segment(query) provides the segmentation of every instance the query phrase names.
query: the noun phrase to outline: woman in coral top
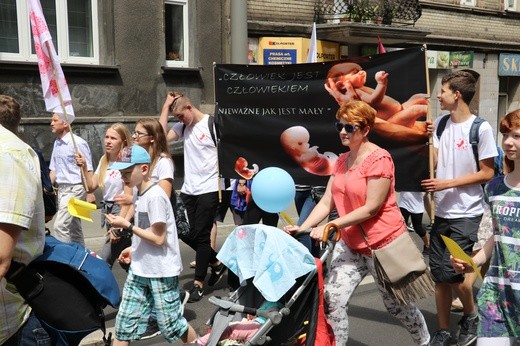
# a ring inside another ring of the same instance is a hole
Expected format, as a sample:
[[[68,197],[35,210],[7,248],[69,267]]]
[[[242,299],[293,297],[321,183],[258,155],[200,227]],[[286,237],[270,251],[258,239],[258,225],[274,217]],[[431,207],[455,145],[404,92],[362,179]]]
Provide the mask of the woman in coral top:
[[[376,282],[387,310],[401,322],[409,332],[417,345],[428,345],[430,337],[423,315],[414,304],[400,305],[389,295],[377,278],[371,253],[362,235],[359,225],[363,227],[371,247],[377,249],[387,244],[407,230],[396,202],[394,166],[391,156],[387,151],[370,142],[368,136],[374,126],[376,111],[364,101],[352,100],[342,104],[336,115],[336,128],[343,146],[351,148],[349,152],[340,155],[336,162],[324,195],[309,216],[301,226],[288,226],[285,231],[292,233],[312,228],[311,237],[318,240],[322,237],[324,227],[317,225],[326,218],[333,209],[337,208],[339,217],[331,221],[341,228],[341,240],[336,244],[331,261],[331,267],[325,286],[325,297],[328,308],[328,318],[333,328],[337,345],[346,345],[348,338],[348,321],[347,316],[348,304],[353,293],[364,277],[370,273]]]

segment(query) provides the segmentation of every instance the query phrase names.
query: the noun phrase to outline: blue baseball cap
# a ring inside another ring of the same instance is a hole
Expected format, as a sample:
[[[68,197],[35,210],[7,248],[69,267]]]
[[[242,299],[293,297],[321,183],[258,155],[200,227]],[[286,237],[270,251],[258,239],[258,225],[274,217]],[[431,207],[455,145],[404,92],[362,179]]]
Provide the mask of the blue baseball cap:
[[[151,160],[150,156],[146,150],[142,147],[138,145],[131,145],[133,146],[128,146],[123,149],[118,158],[108,169],[115,170],[123,170],[137,164],[150,164]]]

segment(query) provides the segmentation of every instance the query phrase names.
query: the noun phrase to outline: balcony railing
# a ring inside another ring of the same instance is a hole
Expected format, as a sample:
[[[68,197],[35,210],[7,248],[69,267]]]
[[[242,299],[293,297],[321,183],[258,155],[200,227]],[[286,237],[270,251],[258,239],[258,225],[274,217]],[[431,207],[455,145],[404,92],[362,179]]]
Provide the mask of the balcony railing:
[[[345,21],[374,23],[385,25],[414,25],[421,15],[421,7],[418,0],[315,0],[315,21],[318,23],[336,23]]]

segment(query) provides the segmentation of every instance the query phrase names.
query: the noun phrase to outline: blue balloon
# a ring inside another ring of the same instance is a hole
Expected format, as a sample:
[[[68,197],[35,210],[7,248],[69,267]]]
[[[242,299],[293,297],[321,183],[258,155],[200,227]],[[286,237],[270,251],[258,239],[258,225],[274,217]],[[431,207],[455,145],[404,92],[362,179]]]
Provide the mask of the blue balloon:
[[[283,211],[294,201],[295,193],[295,183],[291,176],[283,169],[276,167],[268,167],[257,173],[253,179],[251,189],[252,197],[255,203],[263,210],[267,212],[276,213]]]

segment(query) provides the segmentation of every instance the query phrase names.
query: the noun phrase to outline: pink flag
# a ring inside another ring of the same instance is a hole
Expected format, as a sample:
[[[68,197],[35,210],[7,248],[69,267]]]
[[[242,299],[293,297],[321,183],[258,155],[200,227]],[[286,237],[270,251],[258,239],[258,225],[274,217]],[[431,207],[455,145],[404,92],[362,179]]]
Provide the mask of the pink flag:
[[[43,94],[47,111],[59,114],[63,120],[72,123],[75,119],[70,93],[57,55],[53,44],[51,35],[48,29],[41,5],[39,0],[28,0],[28,5],[35,48],[38,60],[38,66],[40,74]],[[60,94],[63,101],[63,106],[60,98]]]
[[[383,45],[381,39],[379,35],[377,36],[378,38],[378,46],[377,53],[379,54],[386,53],[386,50]]]

